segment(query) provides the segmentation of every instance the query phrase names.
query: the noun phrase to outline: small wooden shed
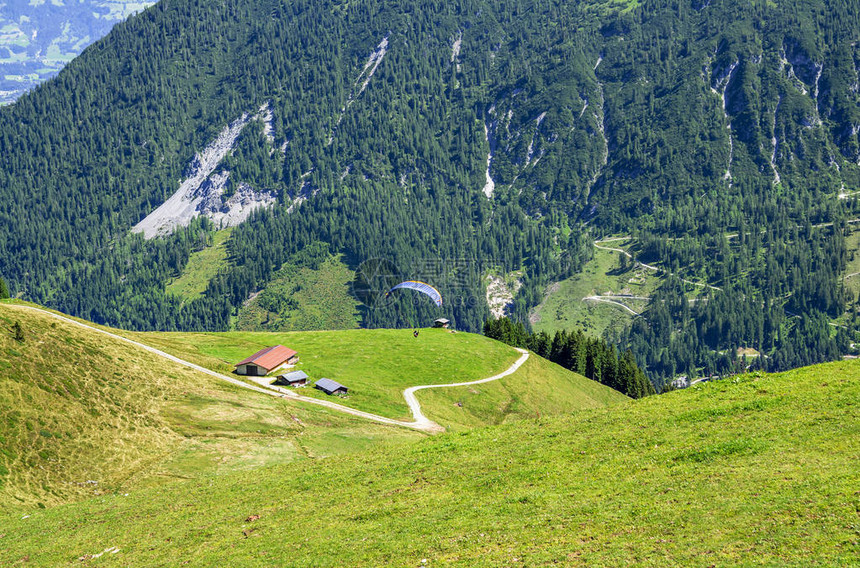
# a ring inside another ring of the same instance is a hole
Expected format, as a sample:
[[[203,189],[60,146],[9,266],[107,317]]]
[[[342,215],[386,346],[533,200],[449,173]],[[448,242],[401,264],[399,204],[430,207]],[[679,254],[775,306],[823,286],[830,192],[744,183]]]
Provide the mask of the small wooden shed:
[[[434,321],[434,327],[437,328],[441,328],[448,329],[450,326],[450,320],[449,320],[445,318],[439,318]]]
[[[273,384],[295,387],[301,387],[306,386],[307,382],[308,376],[304,371],[296,371],[280,375],[276,378]]]
[[[336,394],[340,395],[347,394],[348,388],[345,386],[330,379],[322,378],[315,383],[314,387],[330,395]]]

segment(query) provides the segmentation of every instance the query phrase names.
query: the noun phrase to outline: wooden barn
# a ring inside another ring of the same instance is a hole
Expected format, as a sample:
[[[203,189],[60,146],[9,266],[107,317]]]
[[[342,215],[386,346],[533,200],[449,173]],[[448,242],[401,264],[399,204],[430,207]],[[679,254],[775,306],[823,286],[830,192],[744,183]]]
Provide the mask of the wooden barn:
[[[330,395],[336,394],[339,395],[347,394],[349,388],[330,379],[325,378],[321,378],[316,383],[314,387]]]
[[[448,329],[450,326],[450,320],[449,320],[445,318],[439,318],[434,321],[434,327],[437,328],[441,328]]]
[[[280,375],[279,375],[272,384],[295,387],[301,387],[306,386],[307,382],[308,376],[304,371],[296,371]]]
[[[240,375],[259,376],[264,376],[285,364],[294,364],[298,359],[297,352],[282,345],[275,346],[266,348],[239,362],[236,366],[236,373]]]

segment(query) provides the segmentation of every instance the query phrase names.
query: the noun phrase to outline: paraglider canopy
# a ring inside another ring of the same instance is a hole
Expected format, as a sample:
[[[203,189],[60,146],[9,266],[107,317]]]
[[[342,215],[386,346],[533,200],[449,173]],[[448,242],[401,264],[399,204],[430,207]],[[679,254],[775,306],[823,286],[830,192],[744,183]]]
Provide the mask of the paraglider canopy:
[[[418,281],[405,281],[394,286],[389,290],[386,296],[399,289],[411,289],[427,295],[431,298],[438,307],[442,307],[442,297],[439,291],[432,286],[426,283]]]

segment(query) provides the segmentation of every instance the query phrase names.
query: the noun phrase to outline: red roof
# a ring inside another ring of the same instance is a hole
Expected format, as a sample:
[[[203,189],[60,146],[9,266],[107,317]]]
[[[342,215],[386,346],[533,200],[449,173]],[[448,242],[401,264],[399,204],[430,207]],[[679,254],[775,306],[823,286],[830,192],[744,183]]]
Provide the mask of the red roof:
[[[296,355],[297,352],[282,345],[278,345],[272,347],[266,348],[260,351],[238,363],[236,366],[248,364],[254,364],[267,370],[271,370],[276,368]]]

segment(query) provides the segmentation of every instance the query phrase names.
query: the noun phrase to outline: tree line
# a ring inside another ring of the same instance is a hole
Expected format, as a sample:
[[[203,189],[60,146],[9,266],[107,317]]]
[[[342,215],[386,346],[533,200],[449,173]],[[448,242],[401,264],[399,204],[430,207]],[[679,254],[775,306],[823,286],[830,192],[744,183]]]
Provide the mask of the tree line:
[[[483,329],[484,335],[513,346],[528,349],[545,358],[571,371],[598,382],[634,398],[639,398],[655,394],[654,387],[636,363],[631,351],[617,352],[614,346],[598,338],[588,337],[580,331],[569,332],[561,330],[556,332],[553,337],[544,332],[533,333],[527,329],[523,323],[504,317],[497,319],[489,319],[485,321]]]

